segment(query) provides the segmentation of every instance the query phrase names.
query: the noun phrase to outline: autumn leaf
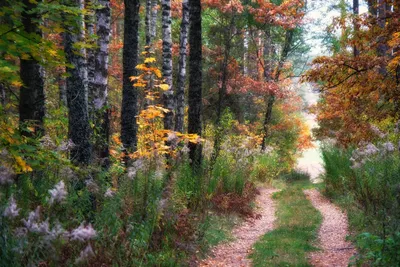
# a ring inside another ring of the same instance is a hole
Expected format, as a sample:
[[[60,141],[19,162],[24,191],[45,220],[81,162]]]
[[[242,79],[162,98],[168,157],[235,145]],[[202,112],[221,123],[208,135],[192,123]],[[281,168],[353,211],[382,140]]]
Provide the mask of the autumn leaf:
[[[156,62],[156,59],[152,57],[148,57],[150,58],[146,58],[144,62],[145,63],[151,63]]]
[[[161,89],[164,91],[167,91],[169,89],[169,85],[167,84],[160,84],[159,87]]]

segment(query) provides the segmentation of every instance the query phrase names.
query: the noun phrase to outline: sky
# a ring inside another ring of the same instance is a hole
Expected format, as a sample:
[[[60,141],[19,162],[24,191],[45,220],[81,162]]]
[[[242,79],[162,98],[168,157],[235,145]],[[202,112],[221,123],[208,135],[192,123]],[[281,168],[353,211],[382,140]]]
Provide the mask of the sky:
[[[311,46],[311,50],[309,56],[313,58],[319,55],[327,54],[328,52],[324,46],[321,39],[314,39],[318,36],[323,35],[326,31],[327,26],[331,24],[334,17],[338,17],[340,15],[339,10],[330,8],[335,4],[339,4],[339,0],[308,0],[307,4],[310,10],[305,17],[307,25],[308,33],[306,38],[306,42]],[[360,1],[360,14],[367,12],[367,7],[364,1]],[[347,3],[350,9],[352,6],[352,1],[346,0]]]

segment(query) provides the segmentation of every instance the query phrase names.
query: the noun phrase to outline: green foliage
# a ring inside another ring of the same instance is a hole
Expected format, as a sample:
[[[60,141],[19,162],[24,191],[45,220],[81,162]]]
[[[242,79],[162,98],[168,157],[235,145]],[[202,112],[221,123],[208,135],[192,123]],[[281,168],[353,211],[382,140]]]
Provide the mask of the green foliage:
[[[288,162],[282,161],[278,153],[274,151],[267,154],[258,156],[255,160],[253,167],[253,170],[251,174],[252,179],[256,181],[271,183],[273,179],[278,178],[280,174],[288,169]]]
[[[397,266],[400,261],[400,232],[396,232],[394,235],[383,239],[381,237],[368,233],[363,233],[357,237],[357,244],[361,251],[362,256],[358,260],[358,264],[370,264],[370,266]]]
[[[398,226],[400,223],[400,203],[399,199],[400,173],[400,160],[398,152],[386,153],[380,152],[376,155],[370,156],[364,160],[362,166],[352,166],[350,159],[353,153],[351,149],[343,150],[327,146],[323,148],[323,157],[326,168],[326,174],[325,178],[326,188],[326,193],[347,209],[351,226],[359,233],[365,232],[369,232],[370,234],[365,233],[357,236],[356,241],[361,252],[360,256],[356,260],[360,263],[367,263],[379,266],[393,266],[390,263],[398,262],[398,256],[395,252],[399,245],[398,230]]]
[[[316,249],[313,245],[317,238],[317,231],[322,219],[320,214],[306,198],[302,191],[304,187],[309,187],[311,182],[307,181],[299,181],[288,184],[286,188],[274,195],[277,202],[277,227],[272,231],[263,236],[254,246],[254,250],[250,257],[252,258],[254,266],[309,266],[306,255],[307,252],[315,251]]]
[[[345,189],[346,185],[346,178],[350,178],[352,174],[351,165],[350,157],[351,159],[351,150],[342,150],[336,147],[327,145],[322,147],[322,156],[324,163],[325,172],[325,176],[326,194],[333,194],[337,192],[341,192]]]

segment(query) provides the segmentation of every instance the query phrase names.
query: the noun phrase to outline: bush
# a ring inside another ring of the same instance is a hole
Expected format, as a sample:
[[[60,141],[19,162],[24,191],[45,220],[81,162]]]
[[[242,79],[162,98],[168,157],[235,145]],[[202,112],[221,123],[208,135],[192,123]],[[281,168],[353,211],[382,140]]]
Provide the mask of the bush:
[[[369,261],[377,266],[395,266],[391,263],[400,262],[398,257],[399,238],[398,227],[400,224],[400,159],[399,154],[390,143],[384,143],[376,146],[372,144],[367,144],[355,150],[341,150],[337,148],[327,147],[323,147],[323,157],[326,169],[326,174],[325,178],[326,186],[326,193],[331,196],[341,199],[354,200],[353,206],[362,211],[365,218],[363,226],[355,225],[358,228],[362,228],[362,231],[369,231],[371,234],[365,233],[357,237],[357,243],[362,253],[361,257],[358,259],[360,262]],[[354,209],[350,207],[349,212]]]

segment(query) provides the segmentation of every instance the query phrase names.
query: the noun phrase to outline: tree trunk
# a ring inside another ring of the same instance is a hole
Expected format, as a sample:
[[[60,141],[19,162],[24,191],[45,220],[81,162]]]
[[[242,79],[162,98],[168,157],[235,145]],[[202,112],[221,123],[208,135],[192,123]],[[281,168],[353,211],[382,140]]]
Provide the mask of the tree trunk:
[[[88,108],[89,120],[92,121],[94,120],[94,104],[93,106],[94,98],[94,84],[96,64],[95,59],[95,48],[91,47],[87,49],[86,48],[87,64],[88,88]],[[90,36],[87,37],[90,41],[92,39],[95,33],[95,18],[94,14],[95,12],[93,9],[94,0],[85,0],[86,4],[85,9],[92,11],[85,17],[87,34]]]
[[[108,95],[108,77],[109,47],[111,28],[111,17],[110,0],[99,0],[98,3],[101,7],[101,8],[96,9],[96,18],[97,22],[96,27],[96,34],[98,38],[97,43],[97,48],[94,52],[94,57],[95,65],[94,74],[91,86],[92,103],[91,104],[93,112],[92,116],[94,125],[96,126],[98,139],[96,139],[95,148],[96,155],[100,158],[103,167],[109,167],[109,146],[108,148],[109,140],[109,122]]]
[[[353,23],[354,31],[354,39],[358,39],[356,36],[359,30],[359,26],[357,20],[357,18],[359,14],[359,0],[353,0],[353,11],[354,19]],[[359,54],[359,50],[358,50],[356,45],[354,45],[353,49],[353,53],[354,57],[357,57]]]
[[[189,5],[188,0],[183,0],[182,5],[182,20],[180,30],[180,52],[178,76],[177,80],[176,97],[176,104],[175,127],[175,131],[182,132],[184,131],[184,118],[185,96],[186,69],[187,49],[187,42],[188,42],[187,38],[189,23]]]
[[[201,136],[202,130],[201,118],[202,112],[202,29],[201,6],[201,0],[189,0],[190,12],[190,19],[189,42],[190,47],[189,62],[189,87],[188,102],[189,106],[188,115],[188,134],[197,134]],[[202,155],[202,148],[201,144],[190,143],[190,152],[189,156],[192,161],[192,167],[197,168],[201,167]]]
[[[138,114],[138,93],[136,89],[132,84],[129,77],[137,75],[136,67],[138,63],[139,35],[139,22],[140,18],[139,14],[140,4],[140,0],[124,0],[125,5],[124,30],[123,64],[123,93],[122,100],[121,123],[121,139],[127,152],[134,152],[137,148],[137,122],[136,117]]]
[[[279,61],[276,67],[276,72],[273,81],[277,83],[279,82],[280,74],[282,70],[284,62],[286,61],[288,56],[291,49],[293,38],[294,30],[287,30],[285,36],[285,40],[284,44]],[[268,99],[265,116],[264,120],[263,127],[264,132],[261,146],[261,150],[265,150],[267,144],[267,140],[269,135],[269,125],[271,121],[272,117],[272,111],[276,98],[274,94],[270,94]],[[268,69],[264,69],[264,74],[265,78],[270,81],[272,77],[270,76],[271,74],[266,71]],[[270,66],[272,64],[265,60],[267,58],[264,58],[264,68],[268,65]],[[266,39],[271,38],[269,29],[266,33]]]
[[[146,0],[146,6],[145,25],[145,38],[146,46],[150,46],[151,42],[151,36],[152,24],[151,26],[152,18],[152,0]]]
[[[151,14],[151,25],[150,29],[151,33],[151,37],[153,40],[156,36],[157,32],[157,19],[158,9],[157,11],[158,0],[152,0],[151,5],[152,9]]]
[[[164,120],[164,128],[169,130],[174,129],[174,100],[174,95],[172,77],[172,47],[171,24],[171,0],[162,0],[162,35],[163,59],[163,63],[162,67],[164,82],[169,85],[169,89],[163,93],[164,107],[169,110],[165,115]]]
[[[367,1],[368,3],[368,10],[371,15],[375,18],[377,15],[376,0],[369,0]]]
[[[386,0],[378,0],[378,16],[377,23],[380,28],[384,29],[386,25],[386,13],[387,9]],[[379,38],[378,36],[378,42],[377,53],[379,57],[385,57],[387,53],[388,47],[384,36],[380,36]],[[388,73],[387,72],[386,66],[381,66],[379,69],[379,73],[384,76]]]
[[[64,47],[67,62],[73,66],[66,69],[70,76],[66,79],[67,95],[67,99],[69,111],[69,137],[75,145],[71,152],[71,160],[76,164],[90,164],[92,151],[90,140],[90,128],[88,116],[88,103],[87,80],[87,73],[85,55],[85,50],[83,49],[76,50],[74,46],[79,42],[84,42],[84,23],[83,16],[81,15],[77,17],[77,23],[74,27],[68,26],[65,34]],[[84,5],[83,0],[71,0],[66,2],[72,7],[83,9]]]
[[[249,71],[248,71],[249,53],[249,33],[248,29],[245,29],[244,33],[243,46],[244,50],[243,57],[243,73],[244,75],[248,75]]]
[[[27,123],[34,126],[34,134],[39,136],[44,134],[44,127],[43,122],[45,114],[45,103],[43,70],[38,61],[34,58],[24,59],[21,58],[20,63],[20,75],[23,85],[20,89],[19,106],[19,119],[23,135],[31,135],[32,133],[24,130]],[[25,7],[24,11],[22,13],[22,21],[24,29],[27,34],[36,34],[37,36],[41,36],[41,32],[39,28],[39,23],[38,21],[40,18],[37,12],[31,12],[38,6],[37,2],[26,0],[22,0]]]

